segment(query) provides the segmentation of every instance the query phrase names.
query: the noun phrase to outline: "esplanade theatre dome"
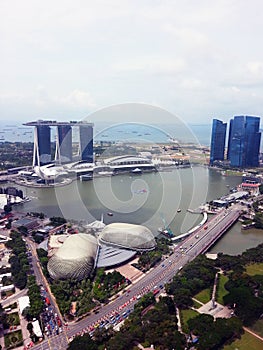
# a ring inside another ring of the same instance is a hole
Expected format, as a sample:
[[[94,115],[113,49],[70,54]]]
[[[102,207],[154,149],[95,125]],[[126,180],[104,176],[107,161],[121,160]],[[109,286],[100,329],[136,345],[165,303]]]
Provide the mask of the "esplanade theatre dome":
[[[100,242],[108,245],[117,246],[115,247],[130,249],[140,251],[151,250],[155,248],[156,242],[154,236],[150,230],[146,227],[141,225],[137,225],[124,223],[113,223],[106,226],[101,233],[99,237]]]
[[[53,279],[68,279],[70,278],[80,280],[88,276],[93,270],[97,254],[98,248],[98,244],[96,238],[88,234],[83,234],[79,233],[79,234],[69,236],[64,243],[49,260],[47,267],[50,275]]]

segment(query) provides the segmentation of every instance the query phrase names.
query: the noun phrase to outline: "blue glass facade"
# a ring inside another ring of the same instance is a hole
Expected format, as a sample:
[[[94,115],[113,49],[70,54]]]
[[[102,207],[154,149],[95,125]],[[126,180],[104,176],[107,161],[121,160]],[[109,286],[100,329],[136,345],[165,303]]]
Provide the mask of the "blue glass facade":
[[[259,155],[261,135],[259,131],[260,119],[259,117],[243,116],[236,116],[231,121],[229,133],[228,150],[228,157],[231,166],[236,167],[257,167],[259,163]]]
[[[93,161],[93,126],[91,125],[80,125],[79,128],[80,151],[81,156],[81,160],[88,161],[86,162],[92,163]]]
[[[259,154],[260,148],[261,134],[259,130],[260,126],[260,119],[259,117],[255,117],[247,116],[246,119],[245,145],[245,167],[257,167],[259,164]]]
[[[45,125],[40,125],[42,126],[37,126],[37,139],[38,145],[39,159],[40,165],[44,165],[50,163],[51,161],[51,149],[50,136],[51,132],[50,131],[50,127]]]
[[[62,125],[57,127],[58,137],[59,156],[60,158],[61,163],[64,163],[72,161],[72,127],[69,125]]]
[[[215,119],[213,119],[212,130],[211,140],[210,157],[210,162],[211,166],[216,160],[224,160],[225,143],[226,135],[226,130],[227,124],[222,122],[222,121]]]

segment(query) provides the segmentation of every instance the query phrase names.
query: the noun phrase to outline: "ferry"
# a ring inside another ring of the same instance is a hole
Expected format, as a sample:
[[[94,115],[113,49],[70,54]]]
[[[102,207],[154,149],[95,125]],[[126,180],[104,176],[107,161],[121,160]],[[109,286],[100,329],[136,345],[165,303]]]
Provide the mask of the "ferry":
[[[93,174],[84,174],[86,175],[81,175],[80,178],[81,181],[88,181],[93,179]]]

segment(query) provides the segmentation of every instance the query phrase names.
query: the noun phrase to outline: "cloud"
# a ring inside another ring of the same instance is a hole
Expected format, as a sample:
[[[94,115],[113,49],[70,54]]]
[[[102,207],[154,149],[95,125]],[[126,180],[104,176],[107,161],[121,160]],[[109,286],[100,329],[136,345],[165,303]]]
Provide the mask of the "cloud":
[[[0,93],[1,111],[6,111],[6,116],[14,118],[19,115],[42,114],[53,115],[59,112],[71,114],[129,101],[150,103],[154,100],[157,105],[191,119],[205,118],[210,120],[213,110],[228,114],[232,100],[233,109],[244,110],[246,106],[257,108],[257,114],[263,114],[261,97],[263,84],[263,48],[260,44],[263,25],[260,16],[263,10],[263,3],[259,0],[255,0],[251,3],[238,0],[199,0],[178,1],[170,0],[155,1],[143,0],[97,0],[59,0],[55,1],[15,0],[2,0],[0,4],[0,34],[1,38]]]
[[[185,45],[189,45],[193,47],[200,46],[208,45],[209,41],[207,35],[206,35],[195,29],[194,29],[187,27],[178,27],[170,23],[171,24],[166,24],[164,27],[164,31],[165,31],[174,35],[175,39],[180,41],[181,42]]]
[[[150,57],[143,57],[131,59],[127,61],[123,62],[117,62],[112,65],[113,70],[119,72],[143,72],[147,74],[171,74],[175,73],[182,72],[186,69],[187,64],[184,60],[179,58],[175,59],[171,59],[163,57],[154,57],[148,56]]]
[[[68,94],[67,96],[55,98],[55,102],[56,101],[64,106],[67,106],[81,108],[92,108],[96,107],[94,100],[89,92],[87,92],[76,89]]]
[[[90,110],[96,107],[96,104],[93,98],[89,92],[76,89],[70,92],[66,95],[56,96],[49,94],[45,87],[40,84],[36,89],[32,95],[22,94],[0,94],[0,103],[3,104],[7,103],[10,104],[17,104],[26,105],[30,104],[37,107],[46,109],[52,106],[57,109],[58,108],[63,108],[61,109],[69,108],[70,110],[75,109],[77,110],[84,109]]]

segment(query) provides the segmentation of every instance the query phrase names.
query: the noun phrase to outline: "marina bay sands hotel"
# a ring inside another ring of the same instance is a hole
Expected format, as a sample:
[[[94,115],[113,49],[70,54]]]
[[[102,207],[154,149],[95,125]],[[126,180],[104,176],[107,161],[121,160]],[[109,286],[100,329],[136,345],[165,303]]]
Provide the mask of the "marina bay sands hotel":
[[[93,130],[94,124],[83,121],[75,121],[65,122],[37,120],[38,121],[28,122],[22,125],[30,126],[34,126],[34,139],[33,162],[33,166],[40,166],[48,164],[52,162],[51,149],[51,127],[57,128],[56,139],[55,162],[60,164],[72,162],[72,128],[74,127],[79,129],[79,160],[91,163],[93,162]]]

